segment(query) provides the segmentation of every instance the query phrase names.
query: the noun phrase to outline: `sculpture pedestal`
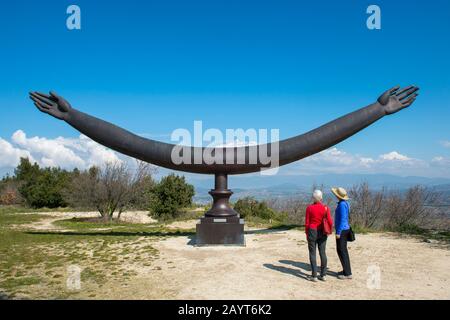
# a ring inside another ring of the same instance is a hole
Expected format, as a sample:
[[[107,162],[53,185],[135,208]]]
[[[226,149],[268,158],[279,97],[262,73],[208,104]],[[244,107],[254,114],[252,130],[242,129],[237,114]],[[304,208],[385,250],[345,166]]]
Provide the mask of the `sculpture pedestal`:
[[[229,202],[232,192],[227,187],[227,174],[215,174],[215,188],[209,192],[213,199],[213,203],[211,208],[200,220],[196,227],[196,246],[215,245],[235,245],[244,246],[245,244],[244,233],[244,220],[240,218],[238,213],[230,207]]]
[[[221,218],[207,217],[206,216],[201,218],[196,227],[196,246],[215,245],[232,245],[245,246],[244,229],[244,220],[239,218],[239,216],[231,217],[223,217]]]

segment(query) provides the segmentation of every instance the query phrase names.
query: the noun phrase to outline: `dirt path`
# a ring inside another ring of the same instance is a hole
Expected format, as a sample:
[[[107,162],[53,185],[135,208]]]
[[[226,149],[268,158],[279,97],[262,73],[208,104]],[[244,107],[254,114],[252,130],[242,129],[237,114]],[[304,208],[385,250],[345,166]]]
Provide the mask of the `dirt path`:
[[[61,228],[53,224],[55,221],[74,218],[95,218],[99,217],[99,212],[49,212],[43,212],[19,213],[24,215],[29,214],[46,216],[39,221],[24,225],[20,226],[20,228],[26,228],[34,230],[47,231],[70,231]],[[156,223],[156,220],[148,216],[148,212],[142,211],[128,211],[121,214],[120,221],[132,223],[140,223],[145,224]]]
[[[310,273],[307,246],[304,233],[297,230],[279,231],[257,230],[246,229],[246,247],[194,247],[191,238],[184,236],[170,237],[159,240],[153,237],[143,237],[138,239],[137,244],[125,241],[116,245],[127,247],[131,253],[149,244],[159,251],[159,255],[151,264],[139,263],[125,263],[122,267],[132,271],[133,276],[126,279],[108,281],[95,292],[95,298],[110,299],[307,299],[450,299],[450,250],[435,244],[426,243],[414,238],[385,233],[361,235],[357,234],[357,241],[349,245],[354,279],[350,281],[339,280],[334,276],[341,268],[336,254],[334,238],[330,238],[327,245],[328,261],[330,272],[326,283],[321,282],[313,283],[304,278]],[[33,228],[49,230],[54,228],[53,221],[81,215],[76,213],[58,213],[53,216],[33,224]],[[196,220],[173,223],[170,228],[193,228]],[[82,290],[72,298],[93,298]],[[381,281],[377,287],[377,272]]]
[[[160,298],[195,299],[435,299],[450,299],[450,251],[412,238],[399,238],[395,235],[383,234],[358,235],[358,241],[349,245],[352,262],[354,279],[350,281],[339,280],[334,276],[329,275],[326,283],[313,283],[305,280],[305,276],[310,273],[306,244],[304,234],[299,231],[291,231],[252,233],[246,235],[247,247],[208,247],[198,248],[188,245],[190,239],[183,237],[170,238],[159,242],[155,246],[160,252],[160,257],[155,263],[161,270],[138,270],[138,276],[128,284],[129,291],[123,291],[115,298],[151,298],[153,288],[157,288]],[[341,269],[335,251],[335,241],[329,241],[327,250],[330,270],[333,274]],[[372,280],[379,269],[381,282],[379,289]]]

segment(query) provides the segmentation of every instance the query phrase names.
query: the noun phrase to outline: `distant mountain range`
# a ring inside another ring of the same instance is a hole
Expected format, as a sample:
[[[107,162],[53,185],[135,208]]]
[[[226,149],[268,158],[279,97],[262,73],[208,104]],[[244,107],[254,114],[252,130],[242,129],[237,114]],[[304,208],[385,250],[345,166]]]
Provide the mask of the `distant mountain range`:
[[[251,196],[258,199],[298,197],[306,196],[311,192],[314,185],[321,187],[325,190],[329,190],[332,186],[341,186],[348,189],[355,185],[366,181],[371,189],[378,190],[385,187],[391,190],[403,190],[416,185],[420,185],[445,194],[450,197],[450,179],[446,178],[433,178],[410,176],[406,177],[384,174],[322,174],[324,175],[305,176],[307,175],[285,176],[279,175],[271,176],[251,175],[229,176],[229,187],[234,193],[232,199],[235,200],[242,197]],[[214,185],[213,177],[207,178],[198,178],[195,176],[188,176],[187,181],[195,186],[196,194],[194,201],[201,203],[209,202],[211,199],[208,192]]]

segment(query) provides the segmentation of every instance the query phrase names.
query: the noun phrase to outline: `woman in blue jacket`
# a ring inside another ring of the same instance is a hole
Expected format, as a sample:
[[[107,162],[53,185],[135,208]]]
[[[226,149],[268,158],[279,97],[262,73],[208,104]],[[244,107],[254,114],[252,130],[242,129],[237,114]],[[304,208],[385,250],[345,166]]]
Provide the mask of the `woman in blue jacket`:
[[[349,198],[348,198],[346,190],[340,187],[338,188],[332,188],[332,193],[336,196],[338,200],[338,204],[335,213],[336,246],[338,255],[343,268],[343,271],[337,277],[342,280],[348,279],[352,279],[351,265],[348,251],[347,246],[347,242],[350,230],[349,217],[350,207],[348,202]]]

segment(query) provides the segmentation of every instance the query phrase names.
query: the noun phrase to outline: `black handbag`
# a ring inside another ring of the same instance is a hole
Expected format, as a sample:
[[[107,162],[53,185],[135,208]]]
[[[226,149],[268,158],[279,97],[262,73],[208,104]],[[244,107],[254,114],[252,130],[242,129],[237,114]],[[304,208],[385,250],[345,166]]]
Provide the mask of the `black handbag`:
[[[356,240],[355,234],[351,227],[350,227],[347,238],[347,241],[352,242]]]

